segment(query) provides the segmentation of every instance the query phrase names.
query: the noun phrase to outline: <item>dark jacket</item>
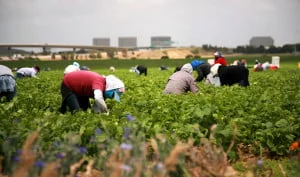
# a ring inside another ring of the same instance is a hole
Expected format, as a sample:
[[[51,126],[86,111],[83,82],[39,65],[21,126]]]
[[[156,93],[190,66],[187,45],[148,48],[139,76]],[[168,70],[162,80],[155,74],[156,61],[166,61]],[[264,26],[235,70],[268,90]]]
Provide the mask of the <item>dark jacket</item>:
[[[138,65],[136,68],[137,71],[138,69],[138,74],[140,75],[145,74],[143,75],[147,76],[147,67],[146,67],[142,65]]]
[[[196,70],[198,75],[196,79],[196,82],[201,82],[204,78],[208,77],[207,76],[210,72],[211,65],[209,64],[201,64],[197,66],[195,70]],[[174,71],[174,73],[178,71],[180,71],[180,70],[182,66],[177,66]]]
[[[218,69],[218,75],[220,79],[221,85],[228,85],[230,86],[237,83],[241,86],[246,87],[250,85],[249,82],[248,78],[249,76],[249,71],[246,67],[242,66],[224,66],[220,65]]]
[[[196,79],[197,82],[199,82],[203,80],[203,79],[207,77],[207,76],[210,72],[211,65],[209,64],[203,64],[199,65],[196,69],[198,75]]]

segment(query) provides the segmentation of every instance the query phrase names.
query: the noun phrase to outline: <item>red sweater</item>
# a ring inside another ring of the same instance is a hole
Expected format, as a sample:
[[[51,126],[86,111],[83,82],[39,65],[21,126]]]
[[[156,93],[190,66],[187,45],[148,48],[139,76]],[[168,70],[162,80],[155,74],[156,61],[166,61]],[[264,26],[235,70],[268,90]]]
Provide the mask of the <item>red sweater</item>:
[[[87,71],[82,71],[75,71],[65,75],[63,81],[67,88],[69,89],[75,94],[79,96],[86,96],[92,98],[94,97],[94,91],[95,89],[99,89],[103,92],[105,91],[106,83],[106,79],[102,76],[95,72]]]
[[[220,57],[216,59],[214,64],[217,64],[218,63],[222,65],[227,66],[227,63],[224,57]]]

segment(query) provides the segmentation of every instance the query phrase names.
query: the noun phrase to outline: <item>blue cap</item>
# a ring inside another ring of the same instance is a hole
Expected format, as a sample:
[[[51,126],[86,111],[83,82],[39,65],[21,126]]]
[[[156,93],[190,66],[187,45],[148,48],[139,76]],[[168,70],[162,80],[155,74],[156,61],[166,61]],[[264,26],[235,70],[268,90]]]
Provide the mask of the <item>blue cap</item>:
[[[199,65],[204,64],[204,61],[202,60],[198,61],[200,60],[193,60],[191,63],[191,64],[193,68],[194,71]]]

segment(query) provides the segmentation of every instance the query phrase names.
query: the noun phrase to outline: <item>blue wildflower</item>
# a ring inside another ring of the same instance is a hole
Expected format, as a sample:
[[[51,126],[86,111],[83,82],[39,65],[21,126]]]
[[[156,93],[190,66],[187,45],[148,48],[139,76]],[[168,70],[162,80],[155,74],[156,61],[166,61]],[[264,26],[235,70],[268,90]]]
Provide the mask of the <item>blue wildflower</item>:
[[[101,129],[97,127],[94,132],[95,132],[96,135],[98,135],[102,134],[102,130]]]
[[[132,115],[128,114],[127,113],[126,117],[128,121],[133,121],[134,119],[134,117]]]
[[[131,150],[132,149],[132,145],[131,144],[123,143],[119,146],[123,149],[126,150]]]

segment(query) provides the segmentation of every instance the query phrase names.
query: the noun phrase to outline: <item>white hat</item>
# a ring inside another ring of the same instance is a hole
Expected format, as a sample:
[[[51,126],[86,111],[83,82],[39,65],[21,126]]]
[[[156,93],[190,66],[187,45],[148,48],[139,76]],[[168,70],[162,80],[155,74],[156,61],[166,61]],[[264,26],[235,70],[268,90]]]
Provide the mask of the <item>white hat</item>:
[[[65,69],[64,74],[67,74],[75,71],[79,71],[80,70],[79,67],[78,67],[74,65],[68,65]]]
[[[73,62],[73,65],[79,68],[80,66],[81,65],[77,62]]]
[[[221,52],[218,51],[214,53],[214,57],[215,56],[221,57],[222,56]]]

